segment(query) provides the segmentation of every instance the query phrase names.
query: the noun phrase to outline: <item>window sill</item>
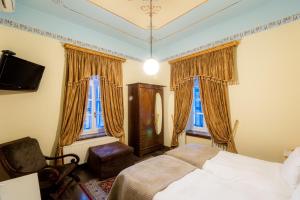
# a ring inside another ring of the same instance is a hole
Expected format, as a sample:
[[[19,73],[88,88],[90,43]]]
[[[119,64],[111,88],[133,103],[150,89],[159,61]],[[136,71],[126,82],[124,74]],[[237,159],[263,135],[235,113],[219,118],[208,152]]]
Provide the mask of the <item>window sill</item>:
[[[84,144],[88,144],[87,143],[91,144],[91,146],[96,146],[93,144],[100,144],[98,145],[109,143],[115,142],[120,140],[119,139],[111,136],[107,136],[106,134],[106,136],[94,138],[92,138],[84,140],[78,140],[69,146],[80,146]]]
[[[211,137],[209,133],[204,131],[188,130],[186,132],[187,137],[188,136],[197,137],[205,139],[211,140]]]
[[[103,131],[99,131],[98,133],[88,134],[81,135],[77,141],[85,140],[90,139],[96,138],[103,137],[107,136],[105,132]]]

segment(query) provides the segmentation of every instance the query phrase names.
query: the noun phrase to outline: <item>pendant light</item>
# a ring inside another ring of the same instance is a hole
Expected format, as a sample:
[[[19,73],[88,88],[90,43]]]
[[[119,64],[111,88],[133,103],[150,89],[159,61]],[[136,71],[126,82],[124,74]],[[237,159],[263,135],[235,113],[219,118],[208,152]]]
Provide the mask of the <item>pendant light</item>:
[[[159,62],[152,58],[152,48],[153,38],[152,33],[153,29],[152,20],[153,15],[152,8],[152,0],[150,0],[150,59],[147,59],[144,63],[143,68],[145,73],[149,75],[155,75],[159,70]]]

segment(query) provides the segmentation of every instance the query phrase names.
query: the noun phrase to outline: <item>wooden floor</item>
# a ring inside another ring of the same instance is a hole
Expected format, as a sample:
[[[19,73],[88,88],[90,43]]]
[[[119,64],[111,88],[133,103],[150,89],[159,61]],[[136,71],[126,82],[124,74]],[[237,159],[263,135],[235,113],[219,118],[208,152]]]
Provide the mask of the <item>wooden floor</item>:
[[[77,183],[74,181],[73,181],[66,191],[65,191],[59,199],[64,200],[90,200],[82,190],[78,183]],[[83,183],[93,179],[94,179],[98,178],[88,169],[87,165],[81,165],[75,170],[74,174],[76,174],[79,178],[80,176],[80,182],[84,182]]]
[[[85,194],[79,185],[79,184],[74,181],[73,181],[65,192],[61,195],[59,199],[62,200],[89,200],[88,196]],[[80,182],[83,183],[88,182],[88,181],[93,179],[97,179],[97,177],[89,170],[87,165],[85,164],[86,165],[81,165],[75,170],[74,174],[75,174],[80,178]],[[144,157],[137,158],[137,162],[147,159],[151,157],[154,157],[162,154],[169,149],[167,146],[166,148],[152,153],[144,156]]]

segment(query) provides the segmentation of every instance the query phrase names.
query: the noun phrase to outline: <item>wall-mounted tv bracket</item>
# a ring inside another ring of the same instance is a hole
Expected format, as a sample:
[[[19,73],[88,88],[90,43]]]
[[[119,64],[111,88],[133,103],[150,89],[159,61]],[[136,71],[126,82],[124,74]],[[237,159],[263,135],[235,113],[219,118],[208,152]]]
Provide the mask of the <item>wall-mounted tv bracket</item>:
[[[2,50],[3,55],[7,55],[12,56],[16,55],[16,53],[12,51],[8,50]]]
[[[12,56],[16,55],[16,53],[12,51],[8,50],[2,50],[2,55],[0,59],[0,76],[1,76],[3,72],[3,68],[2,67],[5,63],[6,61],[5,56]]]

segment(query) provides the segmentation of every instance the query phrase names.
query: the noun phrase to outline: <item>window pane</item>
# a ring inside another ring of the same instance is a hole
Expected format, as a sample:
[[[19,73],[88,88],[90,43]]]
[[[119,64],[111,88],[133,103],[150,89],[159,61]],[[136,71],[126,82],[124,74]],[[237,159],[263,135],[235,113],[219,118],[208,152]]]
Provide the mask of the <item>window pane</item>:
[[[195,115],[194,126],[202,128],[204,127],[204,118],[202,113],[200,114],[201,113],[196,113]]]
[[[98,129],[103,128],[104,128],[104,124],[101,114],[97,114],[96,117],[96,125]]]
[[[205,124],[204,121],[204,117],[202,107],[200,96],[200,91],[198,79],[194,79],[194,87],[193,91],[194,95],[193,104],[193,111],[194,115],[193,117],[194,121],[193,124],[195,127],[204,128]]]
[[[97,100],[96,103],[96,112],[97,114],[101,114],[101,107],[100,100]]]
[[[92,127],[92,116],[91,115],[87,115],[84,123],[84,131],[90,130]]]
[[[102,116],[100,93],[100,86],[99,82],[100,84],[98,77],[96,77],[98,76],[94,77],[94,81],[95,95],[95,107],[96,117],[95,115],[96,119],[96,128],[99,129],[104,128]]]
[[[88,101],[87,110],[87,114],[92,114],[92,100],[90,100]]]
[[[198,79],[195,79],[194,82],[194,101],[195,111],[198,112],[202,112],[202,109],[200,97],[200,91],[198,81]]]
[[[100,99],[100,89],[99,80],[97,76],[96,76],[93,78],[95,90],[95,98],[96,100]]]
[[[89,89],[88,93],[89,91],[88,95],[88,99],[91,100],[92,98],[92,90],[91,81],[90,83]]]

